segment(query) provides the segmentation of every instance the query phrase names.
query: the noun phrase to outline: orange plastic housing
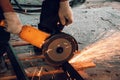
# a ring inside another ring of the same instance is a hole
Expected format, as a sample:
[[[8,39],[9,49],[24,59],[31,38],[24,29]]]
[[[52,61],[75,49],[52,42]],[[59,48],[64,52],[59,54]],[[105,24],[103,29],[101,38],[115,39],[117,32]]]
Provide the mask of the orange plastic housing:
[[[5,25],[5,21],[3,20],[0,21],[0,26],[4,27]]]
[[[46,33],[35,28],[29,25],[25,25],[25,27],[24,25],[19,35],[21,39],[22,39],[37,47],[41,48],[44,43],[44,41],[51,35],[47,33]]]

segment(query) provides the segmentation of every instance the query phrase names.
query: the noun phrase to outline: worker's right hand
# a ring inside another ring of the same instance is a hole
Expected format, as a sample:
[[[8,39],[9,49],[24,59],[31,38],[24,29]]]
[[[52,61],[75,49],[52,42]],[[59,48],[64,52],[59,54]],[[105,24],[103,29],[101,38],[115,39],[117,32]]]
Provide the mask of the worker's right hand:
[[[15,34],[19,34],[21,32],[23,24],[22,26],[22,23],[20,21],[18,16],[16,12],[6,12],[4,13],[5,21],[5,25],[6,23],[5,28],[5,30],[8,32]]]
[[[67,0],[61,0],[60,5],[59,12],[58,12],[60,20],[60,22],[63,23],[61,24],[66,26],[72,23],[73,21],[73,15],[72,10],[69,4],[69,1]]]

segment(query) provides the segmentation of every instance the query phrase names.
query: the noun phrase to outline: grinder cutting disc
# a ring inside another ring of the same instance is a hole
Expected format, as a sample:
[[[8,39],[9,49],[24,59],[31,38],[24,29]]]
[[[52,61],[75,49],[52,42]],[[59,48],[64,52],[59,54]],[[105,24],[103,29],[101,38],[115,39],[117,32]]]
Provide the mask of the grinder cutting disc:
[[[58,33],[60,34],[56,34],[52,36],[48,39],[47,39],[43,45],[42,49],[43,55],[44,53],[45,58],[47,61],[49,63],[56,66],[60,65],[65,62],[71,59],[72,58],[75,51],[78,50],[78,46],[76,40],[71,36],[67,34],[63,33]]]

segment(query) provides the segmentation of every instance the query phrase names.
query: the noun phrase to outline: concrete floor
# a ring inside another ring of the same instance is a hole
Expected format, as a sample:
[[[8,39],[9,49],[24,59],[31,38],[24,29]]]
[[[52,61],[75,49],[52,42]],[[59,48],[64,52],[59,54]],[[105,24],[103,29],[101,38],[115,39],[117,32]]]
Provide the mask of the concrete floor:
[[[65,31],[69,30],[72,32],[68,32],[73,35],[80,44],[79,43],[80,48],[79,49],[83,51],[84,54],[84,52],[86,46],[89,46],[88,50],[91,49],[89,45],[93,44],[104,38],[106,38],[110,36],[116,32],[120,32],[120,22],[119,24],[120,18],[120,3],[115,1],[105,0],[87,0],[87,2],[85,4],[81,5],[79,5],[73,8],[75,21],[70,27],[65,28]],[[100,56],[97,55],[97,52],[92,54],[94,54],[96,55],[93,55],[92,60],[93,61],[96,63],[96,67],[95,68],[87,69],[86,71],[89,75],[90,77],[86,80],[119,80],[120,78],[120,48],[117,50],[119,51],[112,54],[110,53],[100,54]]]
[[[87,46],[96,42],[101,39],[105,38],[111,35],[112,34],[117,31],[119,32],[120,30],[120,2],[116,2],[115,0],[88,0],[83,4],[78,4],[72,8],[74,16],[74,20],[73,24],[70,25],[64,28],[63,32],[64,32],[68,33],[75,37],[79,45],[79,50],[81,50],[85,48]],[[96,61],[97,67],[95,68],[87,69],[86,72],[90,75],[90,79],[93,80],[119,80],[120,78],[120,50],[118,53],[108,60],[102,60]],[[20,16],[20,18],[23,24],[30,24],[36,26],[38,26],[37,25],[39,21],[39,17],[40,17],[39,13],[35,13],[33,14],[28,15],[23,14],[19,14]],[[15,40],[18,38],[15,36],[11,38],[13,39],[11,40]],[[107,66],[109,64],[116,67],[111,67]],[[108,34],[109,33],[111,34]]]

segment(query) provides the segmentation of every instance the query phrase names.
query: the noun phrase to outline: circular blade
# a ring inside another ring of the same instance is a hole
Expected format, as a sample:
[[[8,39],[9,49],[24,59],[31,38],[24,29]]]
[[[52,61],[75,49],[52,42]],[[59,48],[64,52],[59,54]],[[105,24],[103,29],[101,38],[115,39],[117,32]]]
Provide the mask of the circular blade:
[[[77,43],[73,37],[69,35],[64,33],[62,33],[54,35],[48,39],[47,40],[43,46],[43,53],[45,57],[45,58],[47,61],[48,62],[51,64],[55,65],[59,65],[67,61],[73,57],[73,52],[74,54],[75,50],[78,50],[78,46]]]

